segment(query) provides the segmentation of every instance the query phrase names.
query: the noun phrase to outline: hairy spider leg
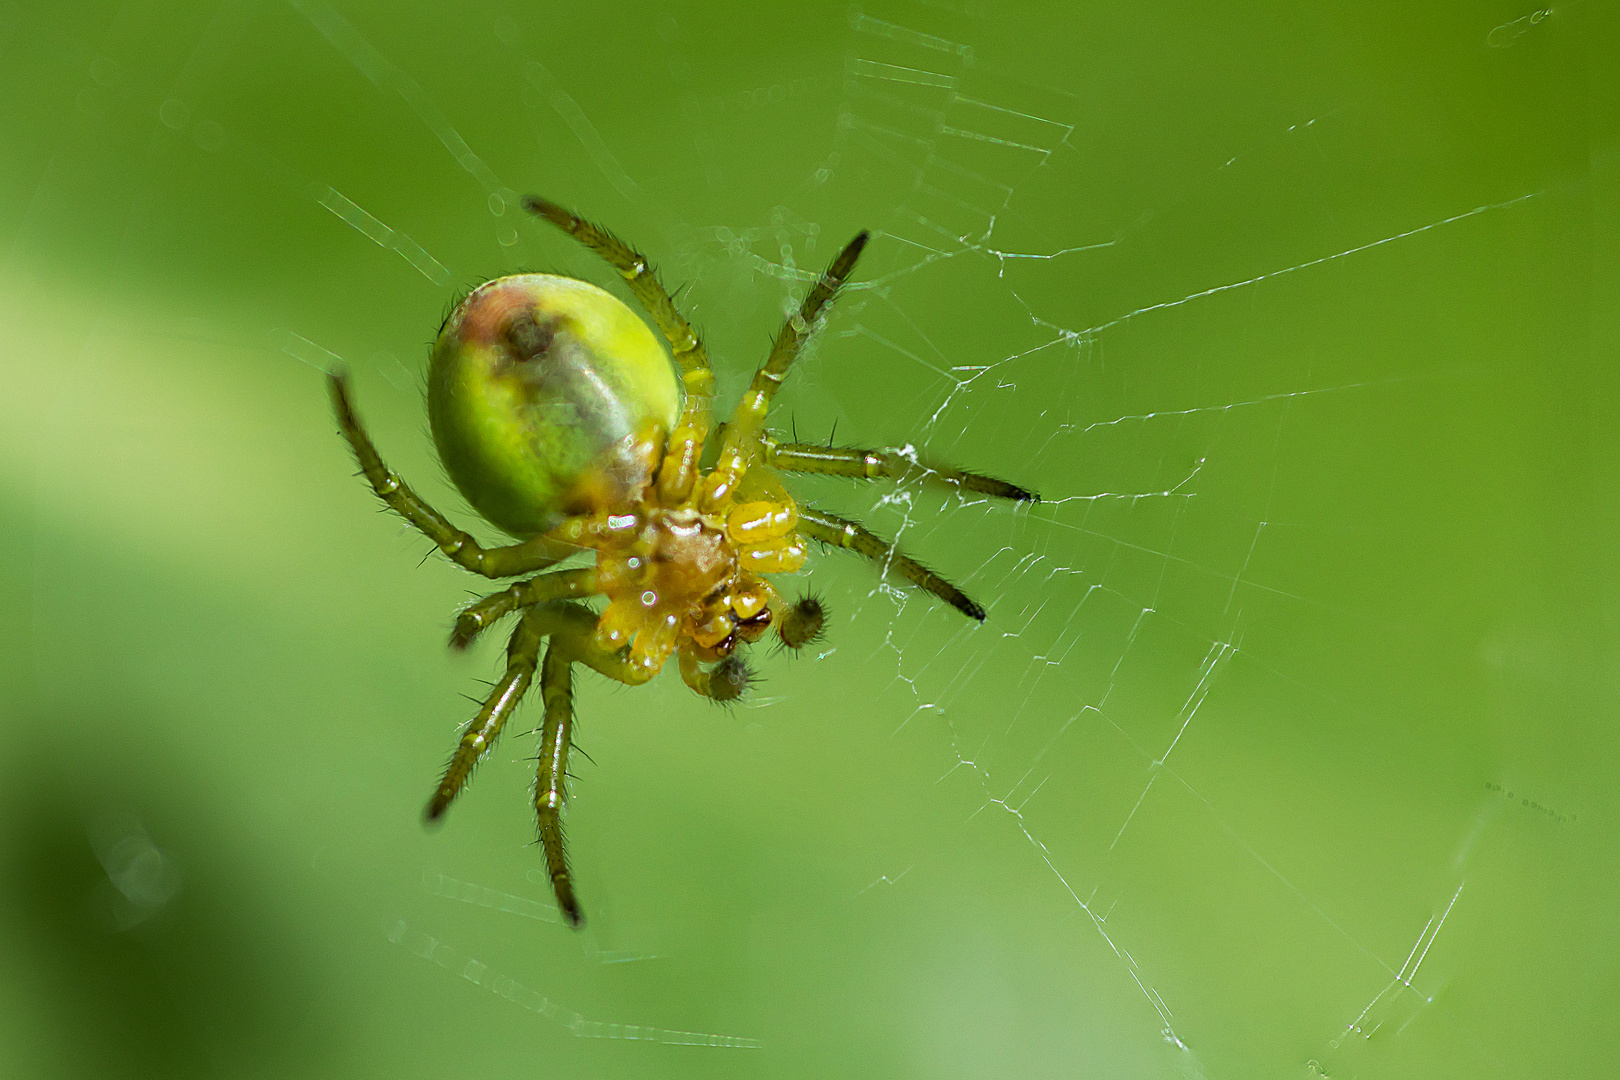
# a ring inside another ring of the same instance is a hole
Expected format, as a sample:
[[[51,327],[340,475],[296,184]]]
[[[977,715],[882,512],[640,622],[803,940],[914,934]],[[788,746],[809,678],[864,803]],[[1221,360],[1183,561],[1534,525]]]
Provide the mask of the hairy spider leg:
[[[571,601],[552,601],[528,607],[508,642],[505,672],[465,731],[424,814],[429,822],[438,820],[469,780],[473,768],[493,747],[506,723],[530,688],[538,666],[546,715],[542,731],[536,803],[540,834],[559,907],[575,926],[583,920],[568,877],[561,812],[566,800],[566,762],[572,728],[571,663],[582,663],[605,676],[630,686],[643,684],[652,676],[616,653],[594,644],[593,635],[598,615],[587,606]],[[549,639],[544,665],[537,664],[541,643]]]
[[[328,386],[340,427],[365,476],[378,496],[391,508],[429,538],[447,557],[469,571],[491,578],[508,577],[545,569],[570,554],[543,536],[512,545],[493,548],[482,547],[471,535],[457,528],[421,498],[403,480],[384,465],[352,405],[346,373],[328,373]]]
[[[506,669],[477,714],[467,726],[425,811],[425,820],[432,823],[442,817],[451,802],[464,787],[474,766],[492,749],[507,721],[516,709],[529,687],[535,672],[540,646],[545,635],[537,621],[526,617],[518,625],[508,642]]]
[[[959,492],[970,492],[1019,501],[1039,501],[1038,495],[1024,487],[980,474],[973,473],[892,449],[860,449],[794,442],[782,443],[766,436],[763,445],[763,463],[784,472],[830,475],[860,479],[887,479],[898,483],[914,481]]]
[[[524,208],[543,218],[600,256],[617,270],[670,345],[675,359],[681,369],[686,401],[675,431],[671,433],[667,452],[658,478],[659,492],[666,504],[673,505],[686,499],[698,473],[703,444],[708,432],[715,380],[703,345],[659,281],[646,258],[608,231],[539,196],[525,197]]]
[[[572,660],[555,639],[546,650],[541,673],[541,689],[544,711],[534,800],[537,814],[539,834],[551,882],[560,909],[573,927],[581,925],[583,917],[572,887],[562,826],[562,816],[567,799],[566,772],[573,722],[572,695]]]
[[[720,454],[710,478],[706,482],[706,493],[712,501],[722,501],[759,457],[760,435],[773,398],[784,380],[790,366],[815,328],[817,318],[848,277],[868,240],[870,234],[863,229],[846,245],[803,300],[799,311],[785,321],[774,342],[766,361],[756,372],[728,428]]]
[[[424,815],[429,822],[439,819],[465,785],[475,765],[492,748],[510,716],[528,690],[535,672],[541,640],[551,637],[554,648],[560,645],[571,661],[582,662],[607,677],[628,685],[641,685],[652,675],[625,660],[616,652],[594,644],[593,636],[598,616],[587,606],[569,601],[554,601],[529,607],[508,641],[506,668],[476,716],[468,724]]]
[[[982,621],[986,618],[985,610],[944,578],[900,552],[890,543],[883,540],[858,523],[821,511],[801,506],[799,528],[808,536],[855,552],[940,598],[971,618]]]
[[[478,635],[511,612],[555,600],[580,598],[598,593],[597,566],[590,566],[554,571],[524,580],[500,592],[489,594],[460,612],[448,644],[457,650],[467,648]]]

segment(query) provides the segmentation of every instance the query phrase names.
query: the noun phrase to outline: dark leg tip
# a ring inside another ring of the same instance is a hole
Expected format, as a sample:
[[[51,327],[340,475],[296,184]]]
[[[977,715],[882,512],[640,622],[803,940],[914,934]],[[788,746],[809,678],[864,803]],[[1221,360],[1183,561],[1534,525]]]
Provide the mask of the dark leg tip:
[[[344,369],[339,369],[326,372],[327,387],[335,410],[343,421],[347,422],[352,418],[353,410],[349,398],[349,375]]]
[[[987,619],[987,611],[977,603],[964,595],[959,595],[955,606],[966,615],[982,623]]]
[[[829,275],[837,279],[843,279],[849,274],[869,240],[870,234],[867,230],[861,230],[846,246],[840,253],[829,270]]]
[[[1040,498],[1037,493],[1020,485],[992,477],[968,474],[968,482],[964,484],[965,489],[1012,501],[1039,502]]]
[[[526,210],[560,225],[564,224],[572,220],[576,216],[559,205],[539,196],[530,195],[523,198],[523,205]]]
[[[584,921],[583,913],[573,893],[569,879],[565,876],[552,879],[554,890],[560,911],[570,926],[576,929],[582,928]]]

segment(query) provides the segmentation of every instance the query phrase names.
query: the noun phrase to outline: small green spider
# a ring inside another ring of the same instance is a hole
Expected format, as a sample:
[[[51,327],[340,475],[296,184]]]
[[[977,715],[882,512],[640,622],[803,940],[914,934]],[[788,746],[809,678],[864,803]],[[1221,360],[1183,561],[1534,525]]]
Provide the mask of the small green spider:
[[[666,340],[681,374],[679,383],[663,347],[637,315],[605,290],[576,279],[539,273],[502,277],[477,288],[446,317],[431,354],[426,395],[432,434],[446,472],[477,513],[520,542],[486,549],[432,508],[383,463],[357,416],[344,374],[328,376],[340,428],[376,494],[464,569],[494,579],[532,575],[463,609],[449,640],[459,650],[508,613],[523,612],[508,644],[504,674],[465,730],[424,815],[439,820],[494,742],[539,672],[544,711],[535,799],[540,837],[559,909],[574,926],[583,920],[570,880],[562,827],[572,723],[572,667],[578,662],[628,686],[645,683],[676,653],[682,678],[692,690],[722,704],[739,699],[751,679],[738,647],[759,640],[773,625],[783,645],[795,651],[819,637],[826,613],[813,596],[788,604],[763,575],[798,571],[805,562],[807,538],[852,550],[982,622],[986,611],[957,588],[856,523],[793,501],[779,480],[780,471],[921,482],[1016,500],[1037,499],[1027,488],[921,460],[909,451],[857,449],[778,441],[763,428],[771,401],[822,312],[851,271],[869,236],[863,230],[843,249],[781,330],[728,425],[712,426],[714,378],[703,346],[641,255],[599,227],[544,199],[530,196],[524,204],[615,267]],[[595,554],[594,564],[537,573],[582,552]],[[706,468],[703,448],[712,435],[721,445]],[[599,612],[581,601],[595,595],[607,600]]]

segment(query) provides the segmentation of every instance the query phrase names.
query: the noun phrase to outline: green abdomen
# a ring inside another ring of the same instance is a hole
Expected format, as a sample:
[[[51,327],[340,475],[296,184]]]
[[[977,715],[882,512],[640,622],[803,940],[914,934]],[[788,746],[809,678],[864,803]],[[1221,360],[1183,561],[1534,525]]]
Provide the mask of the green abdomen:
[[[430,425],[442,463],[462,494],[485,519],[516,537],[528,537],[551,529],[565,516],[627,507],[650,478],[645,461],[630,453],[632,437],[654,426],[667,436],[681,408],[678,382],[663,347],[641,320],[616,298],[595,286],[569,278],[534,274],[497,279],[476,289],[451,315],[434,346],[427,383]]]

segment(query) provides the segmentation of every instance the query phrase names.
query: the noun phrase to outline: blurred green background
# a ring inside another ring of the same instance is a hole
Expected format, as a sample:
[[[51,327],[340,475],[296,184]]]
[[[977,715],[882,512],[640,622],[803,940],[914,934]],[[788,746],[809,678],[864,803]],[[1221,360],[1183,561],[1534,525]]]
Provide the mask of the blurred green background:
[[[0,6],[0,321],[0,764],[0,1053],[11,1076],[1513,1077],[1599,1074],[1620,1052],[1615,692],[1618,688],[1617,38],[1595,4],[997,5],[972,0],[594,5],[130,2]],[[876,232],[852,290],[778,402],[781,427],[861,445],[910,445],[1039,489],[1033,510],[824,481],[794,489],[900,540],[989,606],[985,625],[880,585],[862,563],[827,553],[811,577],[835,613],[819,655],[757,655],[766,682],[748,708],[708,708],[670,673],[636,691],[584,677],[569,832],[588,930],[559,925],[531,838],[532,740],[521,717],[439,832],[423,832],[418,813],[501,644],[451,657],[441,642],[474,582],[374,507],[330,421],[320,369],[344,362],[385,457],[438,504],[468,520],[431,456],[419,390],[427,343],[457,290],[517,268],[612,276],[516,207],[528,190],[571,204],[644,248],[705,335],[732,401],[807,280],[858,227]]]

